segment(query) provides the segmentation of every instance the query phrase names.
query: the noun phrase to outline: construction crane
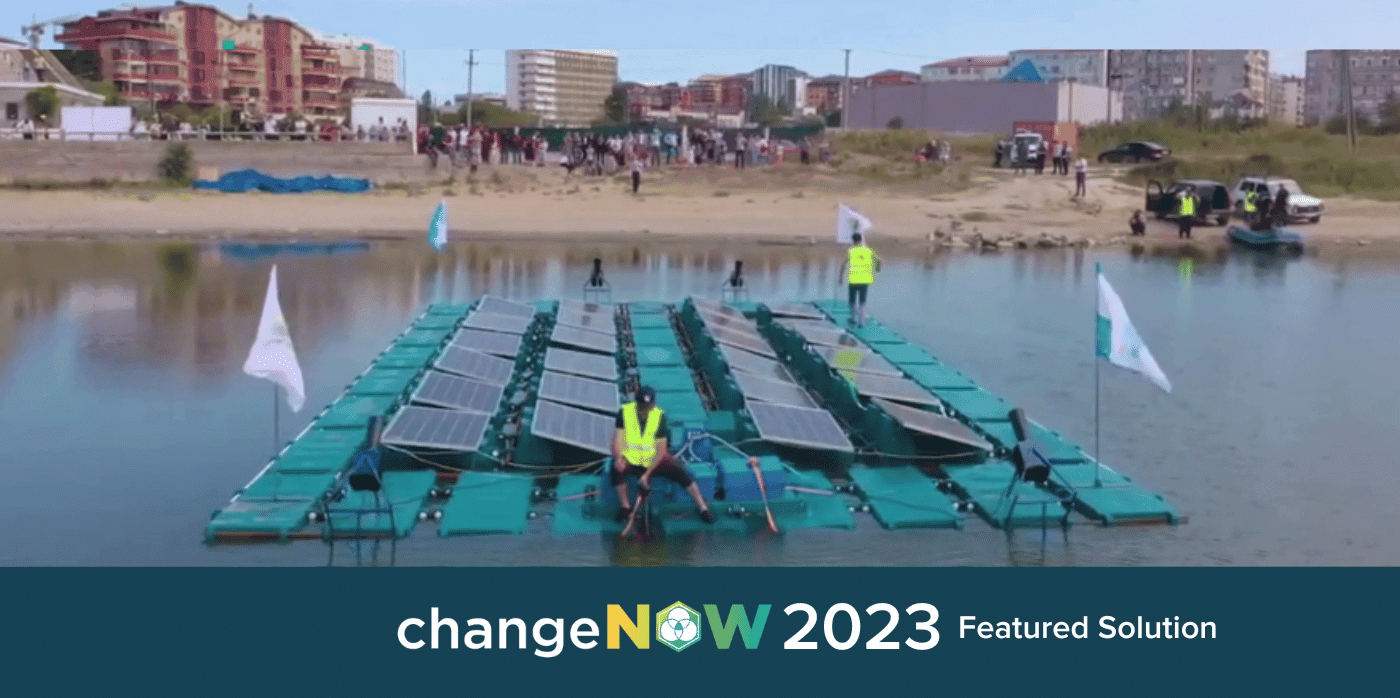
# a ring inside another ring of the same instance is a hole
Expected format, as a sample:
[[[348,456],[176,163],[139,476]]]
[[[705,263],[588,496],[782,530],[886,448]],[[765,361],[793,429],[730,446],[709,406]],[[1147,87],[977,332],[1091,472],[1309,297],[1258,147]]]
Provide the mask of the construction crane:
[[[32,49],[37,49],[41,48],[41,42],[46,27],[65,24],[71,22],[81,19],[85,15],[72,15],[40,22],[36,20],[31,25],[20,27],[21,35],[27,35]]]

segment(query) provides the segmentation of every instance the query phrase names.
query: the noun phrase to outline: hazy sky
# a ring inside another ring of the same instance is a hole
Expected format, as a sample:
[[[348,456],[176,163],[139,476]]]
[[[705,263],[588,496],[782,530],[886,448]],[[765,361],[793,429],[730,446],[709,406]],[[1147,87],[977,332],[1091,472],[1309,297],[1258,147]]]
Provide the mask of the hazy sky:
[[[442,96],[465,92],[467,48],[478,48],[473,88],[479,93],[504,90],[504,49],[487,46],[618,48],[621,79],[645,82],[687,81],[700,74],[747,72],[768,63],[788,64],[816,75],[844,72],[844,48],[851,48],[850,70],[853,77],[891,68],[916,71],[925,63],[965,55],[1003,54],[1010,50],[1044,48],[1238,48],[1252,46],[1270,49],[1271,71],[1302,75],[1305,49],[1314,48],[1400,48],[1393,0],[1334,0],[1319,14],[1317,4],[1278,0],[1249,15],[1248,31],[1224,31],[1240,23],[1239,13],[1215,0],[1163,2],[1088,0],[1057,5],[1021,0],[981,3],[894,2],[890,0],[769,0],[765,2],[722,0],[684,3],[629,0],[614,2],[507,0],[263,0],[254,3],[254,12],[287,17],[325,33],[362,35],[405,51],[409,92],[417,97],[427,88]],[[77,0],[51,0],[37,19],[89,14],[113,5]],[[9,3],[0,12],[4,35],[20,38],[18,28],[32,20],[33,6]],[[236,17],[247,15],[247,3],[213,3]],[[56,47],[49,32],[44,46]],[[1192,29],[1197,18],[1211,18]]]

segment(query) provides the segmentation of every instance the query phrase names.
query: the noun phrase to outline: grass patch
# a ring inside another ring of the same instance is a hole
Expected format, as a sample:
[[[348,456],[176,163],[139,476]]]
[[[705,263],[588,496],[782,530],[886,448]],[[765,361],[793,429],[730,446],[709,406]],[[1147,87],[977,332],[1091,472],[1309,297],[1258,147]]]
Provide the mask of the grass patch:
[[[157,165],[157,174],[159,179],[169,182],[188,185],[193,179],[194,167],[193,152],[189,145],[184,143],[173,143],[166,147],[165,153]]]

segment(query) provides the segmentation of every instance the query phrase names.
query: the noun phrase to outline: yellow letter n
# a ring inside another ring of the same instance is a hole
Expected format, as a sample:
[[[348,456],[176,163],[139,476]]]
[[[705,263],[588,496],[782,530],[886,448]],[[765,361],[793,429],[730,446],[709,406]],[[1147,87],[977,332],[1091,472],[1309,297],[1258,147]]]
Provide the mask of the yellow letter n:
[[[607,605],[607,649],[620,649],[619,630],[625,632],[637,649],[648,649],[650,640],[649,621],[649,605],[637,605],[637,618],[635,622],[623,611],[620,605],[611,604]]]

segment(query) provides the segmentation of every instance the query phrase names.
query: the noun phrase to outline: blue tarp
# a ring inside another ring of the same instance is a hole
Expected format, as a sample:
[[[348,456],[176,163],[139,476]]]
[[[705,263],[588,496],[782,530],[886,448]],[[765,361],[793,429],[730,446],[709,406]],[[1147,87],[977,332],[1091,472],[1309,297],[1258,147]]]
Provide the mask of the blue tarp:
[[[283,193],[301,193],[322,190],[350,193],[367,191],[372,187],[368,180],[327,176],[318,177],[306,176],[284,179],[273,177],[250,169],[226,173],[217,181],[197,180],[193,183],[194,188],[214,190],[225,192],[244,192],[255,190]]]

